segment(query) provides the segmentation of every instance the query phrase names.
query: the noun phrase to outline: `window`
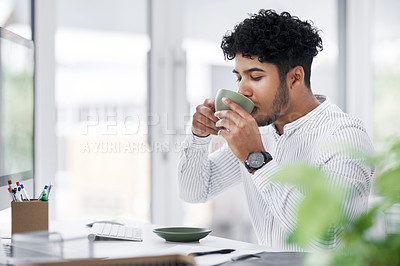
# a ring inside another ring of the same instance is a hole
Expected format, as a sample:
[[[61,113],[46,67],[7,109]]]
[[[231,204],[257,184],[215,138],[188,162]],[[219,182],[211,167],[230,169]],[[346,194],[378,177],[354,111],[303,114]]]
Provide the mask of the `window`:
[[[129,217],[149,221],[150,217],[150,155],[148,147],[146,114],[147,108],[147,54],[150,48],[150,43],[146,28],[147,1],[120,0],[116,1],[70,0],[57,0],[57,27],[55,44],[56,50],[56,93],[58,152],[59,160],[57,178],[56,219],[114,217]]]
[[[21,36],[27,39],[32,39],[31,14],[31,9],[30,0],[0,0],[0,26]],[[11,210],[7,209],[0,212],[0,222],[9,222]]]
[[[31,20],[31,0],[0,0],[0,26],[9,30],[23,37],[28,39],[32,39]]]
[[[382,1],[374,1],[373,6],[372,50],[374,89],[374,142],[377,150],[381,150],[385,148],[386,142],[392,137],[400,135],[400,129],[398,125],[400,124],[400,109],[399,105],[400,95],[399,87],[400,79],[400,68],[398,63],[400,60],[400,52],[398,48],[400,45],[400,32],[399,27],[400,23],[400,19],[396,12],[400,7],[400,2],[395,0],[386,0]]]

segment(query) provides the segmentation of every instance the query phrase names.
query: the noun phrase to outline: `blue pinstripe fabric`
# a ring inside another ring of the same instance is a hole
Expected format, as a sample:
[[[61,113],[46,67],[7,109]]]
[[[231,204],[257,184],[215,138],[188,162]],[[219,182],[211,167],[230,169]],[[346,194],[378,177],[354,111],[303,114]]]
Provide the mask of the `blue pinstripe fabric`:
[[[275,183],[271,181],[272,176],[280,169],[286,165],[298,162],[302,162],[319,167],[324,170],[331,179],[332,184],[346,185],[352,188],[358,193],[354,194],[347,194],[346,203],[346,212],[349,217],[355,218],[366,210],[374,168],[369,167],[357,154],[349,155],[346,151],[349,146],[358,148],[361,153],[373,154],[373,146],[360,120],[341,111],[338,107],[325,98],[320,105],[309,113],[295,121],[284,126],[284,133],[280,136],[272,125],[262,129],[263,144],[274,159],[253,175],[249,174],[243,165],[234,155],[226,144],[218,150],[210,154],[207,147],[212,137],[200,138],[191,134],[187,136],[182,146],[178,177],[181,198],[189,202],[205,202],[226,189],[242,181],[245,190],[252,222],[260,244],[279,249],[297,251],[302,251],[299,247],[287,243],[286,239],[296,224],[296,208],[305,196],[305,192],[300,187]],[[333,248],[340,246],[340,228],[333,228],[331,241],[315,240],[308,249]]]

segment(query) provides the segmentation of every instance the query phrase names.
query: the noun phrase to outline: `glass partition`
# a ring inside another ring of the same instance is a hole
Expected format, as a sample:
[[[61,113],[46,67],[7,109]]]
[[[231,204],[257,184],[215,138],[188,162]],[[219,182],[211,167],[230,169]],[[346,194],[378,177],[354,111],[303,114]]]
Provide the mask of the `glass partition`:
[[[14,119],[28,114],[33,115],[33,47],[32,43],[29,44],[30,48],[29,52],[24,51],[23,45],[14,47],[9,45],[8,41],[4,40],[2,46],[2,59],[7,60],[12,67],[12,72],[6,70],[7,66],[2,66],[1,69],[0,80],[4,87],[3,92],[0,87],[0,101],[4,101],[0,106],[0,116],[4,117],[5,114],[11,118],[9,125],[17,126],[20,119]],[[29,40],[32,40],[31,13],[31,0],[0,0],[0,27],[10,31]],[[32,118],[29,123],[19,124],[23,127],[19,134],[14,134],[14,130],[10,131],[4,145],[0,144],[0,149],[4,149],[4,153],[19,154],[29,157],[22,158],[24,162],[28,162],[30,170],[30,179],[25,181],[24,185],[31,196],[33,189],[33,166],[29,165],[33,163],[33,143],[32,139],[33,133]],[[0,222],[9,222],[10,214],[8,188],[7,182],[9,178],[13,181],[22,180],[18,172],[13,170],[14,175],[7,177],[5,176],[0,182],[0,211]],[[23,107],[17,112],[9,112],[12,110],[16,110],[15,107],[20,105],[23,100],[26,101]],[[24,70],[27,60],[29,60],[29,67],[28,72]],[[4,125],[0,125],[0,129],[5,132],[6,128]],[[17,75],[22,75],[23,78],[14,76],[17,72],[21,72]],[[11,140],[21,140],[21,136],[23,141],[20,143]],[[13,90],[6,93],[6,87]],[[14,97],[16,101],[10,101],[10,97]],[[0,173],[3,167],[0,161]],[[9,167],[14,164],[7,162]],[[6,159],[5,155],[0,160]],[[0,151],[0,157],[3,156]],[[30,87],[26,87],[27,83]],[[16,90],[17,86],[20,90]],[[24,92],[22,90],[29,89]],[[14,156],[12,160],[16,160]]]
[[[150,42],[147,33],[147,0],[135,1],[126,0],[110,1],[73,0],[57,0],[56,63],[56,87],[57,129],[59,160],[57,178],[56,218],[61,219],[88,218],[108,218],[129,217],[149,221],[150,217],[150,156],[148,147],[146,114],[147,110],[147,54],[150,48]]]
[[[400,60],[400,31],[399,27],[400,23],[400,18],[397,13],[400,8],[400,2],[396,0],[385,0],[381,1],[373,1],[373,18],[372,41],[372,56],[374,76],[373,75],[374,99],[374,142],[377,150],[383,150],[389,139],[395,136],[400,136],[400,104],[399,106],[400,94],[399,86],[400,80],[400,67],[398,63]]]

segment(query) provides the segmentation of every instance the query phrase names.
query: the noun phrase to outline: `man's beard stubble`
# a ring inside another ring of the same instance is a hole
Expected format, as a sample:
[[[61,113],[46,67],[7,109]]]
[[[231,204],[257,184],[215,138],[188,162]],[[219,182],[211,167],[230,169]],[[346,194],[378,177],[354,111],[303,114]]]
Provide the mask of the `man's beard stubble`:
[[[288,87],[286,83],[281,81],[280,84],[279,88],[276,94],[275,95],[273,102],[273,110],[272,114],[268,114],[267,116],[261,117],[261,120],[257,119],[257,117],[255,117],[256,120],[259,127],[266,126],[271,124],[275,122],[281,115],[282,110],[288,105],[289,99],[289,91]]]

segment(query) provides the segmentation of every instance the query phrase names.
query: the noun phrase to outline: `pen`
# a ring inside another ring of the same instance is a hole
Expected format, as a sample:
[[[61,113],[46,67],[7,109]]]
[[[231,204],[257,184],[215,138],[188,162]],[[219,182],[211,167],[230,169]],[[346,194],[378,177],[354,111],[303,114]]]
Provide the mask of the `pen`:
[[[17,188],[17,198],[21,200],[22,201],[24,201],[24,197],[22,193],[22,190],[20,186],[20,182],[16,182]]]
[[[200,256],[212,254],[228,254],[234,252],[232,251],[236,251],[233,249],[223,249],[219,250],[210,251],[202,252],[194,252],[189,254],[189,255],[196,256]]]
[[[15,200],[13,200],[19,202],[20,200],[17,195],[17,188],[13,188],[12,191],[13,195]]]
[[[40,200],[43,201],[47,201],[48,200],[45,189],[44,189],[42,193],[42,196]]]
[[[18,187],[17,192],[17,197],[22,201],[24,201],[24,198],[22,192],[21,187]]]
[[[45,185],[42,193],[41,193],[37,199],[40,200],[42,199],[43,195],[44,192],[45,194],[45,189],[46,191],[48,187],[49,186]]]
[[[51,182],[48,188],[47,198],[49,199],[50,193],[53,186],[53,185]]]
[[[10,196],[12,201],[16,201],[14,196],[13,191],[11,188],[11,187],[8,188],[9,194]]]
[[[20,184],[21,189],[24,196],[26,200],[30,201],[30,199],[26,192],[26,190],[24,188],[23,184]]]

